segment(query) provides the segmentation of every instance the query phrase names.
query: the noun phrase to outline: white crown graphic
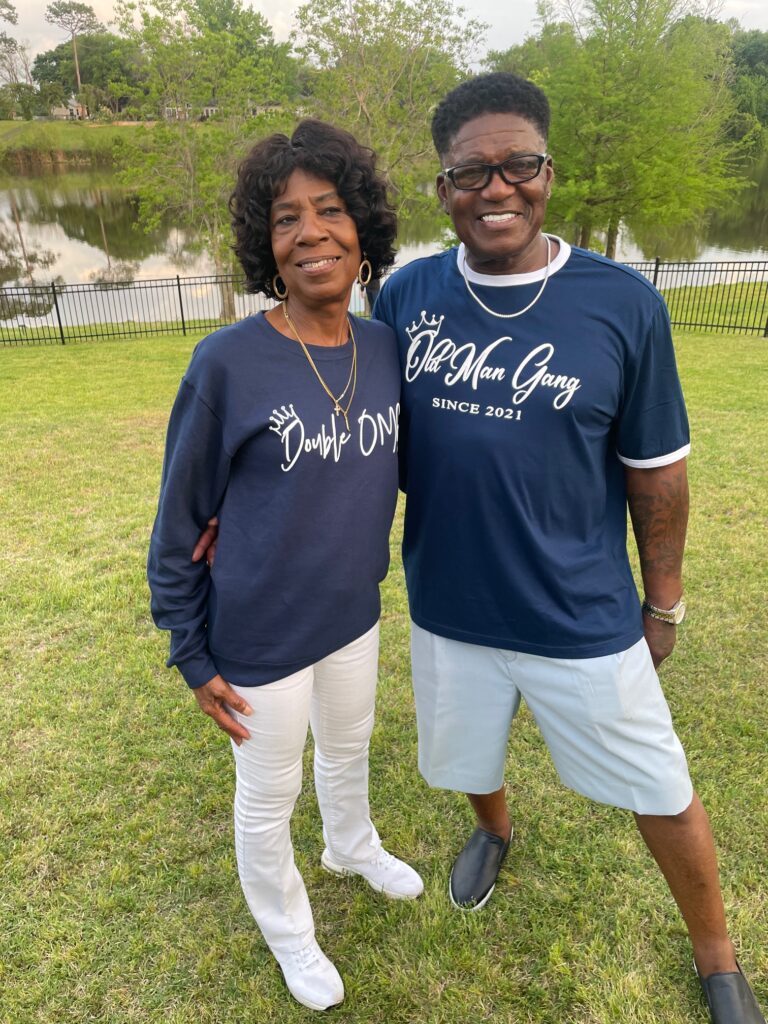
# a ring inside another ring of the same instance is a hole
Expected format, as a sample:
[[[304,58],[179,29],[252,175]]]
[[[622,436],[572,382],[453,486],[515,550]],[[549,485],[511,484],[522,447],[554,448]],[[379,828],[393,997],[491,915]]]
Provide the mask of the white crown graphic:
[[[405,329],[411,340],[422,331],[433,332],[435,336],[439,333],[440,327],[444,319],[444,315],[438,317],[427,318],[426,311],[421,310],[421,319],[418,324],[414,321],[410,328]]]

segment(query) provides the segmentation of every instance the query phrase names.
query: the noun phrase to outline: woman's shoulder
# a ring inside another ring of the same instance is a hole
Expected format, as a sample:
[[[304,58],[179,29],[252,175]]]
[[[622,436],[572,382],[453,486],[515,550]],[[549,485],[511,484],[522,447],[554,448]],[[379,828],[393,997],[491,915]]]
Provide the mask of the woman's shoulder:
[[[231,356],[238,347],[249,343],[255,335],[269,331],[263,312],[259,312],[234,323],[225,325],[202,338],[195,349],[195,355],[203,356],[214,359],[223,356]]]
[[[227,393],[240,380],[252,373],[260,362],[259,336],[269,332],[262,314],[256,314],[236,323],[225,326],[204,337],[195,347],[184,378],[206,401],[212,401]]]
[[[263,313],[257,313],[242,320],[222,327],[201,339],[194,349],[190,365],[190,371],[193,367],[198,369],[211,368],[223,364],[230,365],[245,357],[252,358],[254,353],[254,340],[262,334],[266,335],[270,332]]]
[[[396,336],[393,330],[382,321],[370,319],[350,314],[350,318],[356,338],[362,339],[366,342],[375,343],[382,345],[390,344],[394,346],[396,342]]]

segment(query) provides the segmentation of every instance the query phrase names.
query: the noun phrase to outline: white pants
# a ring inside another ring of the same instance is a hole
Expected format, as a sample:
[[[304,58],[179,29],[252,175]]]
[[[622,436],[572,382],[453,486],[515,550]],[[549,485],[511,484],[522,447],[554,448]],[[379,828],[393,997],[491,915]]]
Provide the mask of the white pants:
[[[236,854],[240,879],[247,903],[270,948],[276,953],[302,950],[314,937],[314,922],[304,883],[295,864],[290,834],[290,819],[302,783],[302,757],[309,721],[315,742],[314,776],[326,845],[334,861],[346,867],[372,860],[381,844],[370,818],[368,798],[368,748],[373,725],[378,662],[379,623],[369,632],[314,665],[272,683],[253,687],[232,686],[254,709],[250,717],[231,712],[252,734],[239,748],[233,743],[237,779],[234,809]]]

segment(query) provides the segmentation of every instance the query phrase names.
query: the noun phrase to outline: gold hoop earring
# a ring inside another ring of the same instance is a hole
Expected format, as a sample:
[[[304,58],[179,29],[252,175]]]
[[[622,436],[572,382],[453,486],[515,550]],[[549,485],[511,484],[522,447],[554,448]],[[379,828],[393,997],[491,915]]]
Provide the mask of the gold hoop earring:
[[[358,282],[362,287],[366,287],[372,281],[372,263],[366,258],[364,258],[360,265],[357,277]]]
[[[272,286],[276,297],[280,300],[284,300],[288,294],[288,290],[279,273],[274,275],[272,282]],[[278,280],[282,284],[283,290],[281,292],[277,284]]]

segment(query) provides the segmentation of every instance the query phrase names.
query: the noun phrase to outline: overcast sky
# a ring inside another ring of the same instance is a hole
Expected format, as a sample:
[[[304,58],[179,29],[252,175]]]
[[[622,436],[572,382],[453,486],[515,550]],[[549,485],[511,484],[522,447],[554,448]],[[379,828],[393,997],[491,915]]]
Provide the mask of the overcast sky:
[[[535,31],[536,0],[465,0],[463,4],[470,14],[488,23],[491,27],[487,37],[490,47],[503,50],[523,40],[525,36]],[[29,44],[33,54],[53,48],[67,38],[66,33],[44,22],[44,12],[50,0],[14,0],[19,16],[18,26],[2,25],[14,37]],[[768,30],[768,2],[764,0],[725,0],[720,13],[722,19],[733,17],[738,19],[744,29]],[[251,6],[266,16],[279,40],[285,39],[293,27],[293,15],[301,0],[252,0]],[[91,5],[101,21],[108,22],[112,15],[112,0],[91,0]]]

